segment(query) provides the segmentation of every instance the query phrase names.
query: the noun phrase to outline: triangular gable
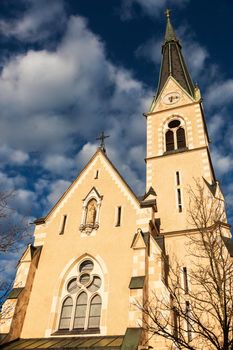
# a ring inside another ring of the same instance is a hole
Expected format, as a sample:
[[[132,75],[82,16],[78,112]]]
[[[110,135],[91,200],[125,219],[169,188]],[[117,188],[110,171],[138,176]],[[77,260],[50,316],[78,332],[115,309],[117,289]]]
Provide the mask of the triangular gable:
[[[155,191],[152,186],[149,188],[149,189],[142,198],[143,202],[145,200],[150,200],[155,199],[155,198],[157,195]]]
[[[216,181],[212,184],[211,184],[203,177],[204,182],[212,194],[213,196],[214,197],[224,201],[224,197],[219,183],[220,182]]]
[[[160,110],[162,105],[163,106],[165,110],[166,109],[172,108],[174,105],[174,108],[185,104],[196,102],[196,100],[190,95],[188,93],[172,76],[169,76],[163,88],[158,96],[154,98],[150,107],[148,114],[155,112],[158,110]],[[165,95],[173,90],[175,91],[179,91],[182,95],[182,97],[179,102],[173,105],[168,105],[164,104],[162,100]]]
[[[143,233],[140,228],[139,230],[138,228],[137,232],[134,237],[133,240],[131,247],[131,248],[136,249],[142,249],[147,247],[145,246],[147,246],[144,238]]]
[[[215,197],[216,191],[216,184],[217,183],[211,184],[203,177],[204,182],[211,193],[212,193],[213,197]]]
[[[19,264],[23,262],[31,262],[32,258],[33,258],[33,254],[35,249],[31,244],[29,244],[26,249],[23,253],[21,258],[20,259],[18,263]]]
[[[61,204],[66,198],[74,189],[77,184],[82,180],[82,178],[88,170],[91,165],[94,162],[100,157],[99,159],[104,162],[105,168],[107,171],[111,172],[112,177],[114,177],[115,182],[119,182],[117,183],[122,185],[127,192],[127,196],[128,198],[134,206],[135,208],[139,208],[140,207],[140,203],[137,197],[133,191],[123,178],[115,167],[103,151],[99,148],[86,165],[80,173],[71,184],[57,202],[45,217],[43,219],[45,223],[50,217],[51,217]]]

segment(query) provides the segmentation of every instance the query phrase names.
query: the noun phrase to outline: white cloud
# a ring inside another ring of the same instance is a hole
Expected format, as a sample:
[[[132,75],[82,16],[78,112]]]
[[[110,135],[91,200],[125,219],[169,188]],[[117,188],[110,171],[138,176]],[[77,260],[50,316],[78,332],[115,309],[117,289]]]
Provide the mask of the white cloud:
[[[212,139],[216,142],[222,139],[222,129],[225,125],[225,122],[223,117],[220,113],[216,113],[218,114],[213,115],[210,120],[208,124],[208,129],[211,140]]]
[[[27,9],[24,14],[10,21],[2,20],[0,22],[0,30],[2,35],[13,37],[23,41],[36,42],[40,40],[46,39],[55,34],[55,27],[57,31],[63,24],[64,26],[65,18],[64,2],[61,0],[39,0],[41,1],[33,0],[24,0],[25,5]]]
[[[55,205],[58,200],[67,189],[70,184],[70,182],[62,179],[58,180],[57,180],[52,183],[49,188],[49,193],[47,197],[48,201],[51,206],[51,207]]]
[[[31,50],[24,54],[10,59],[3,68],[0,80],[0,106],[1,110],[0,131],[0,141],[12,149],[20,150],[26,154],[38,151],[40,163],[37,163],[52,174],[64,174],[67,181],[67,174],[73,167],[76,150],[81,143],[88,145],[81,152],[79,156],[82,166],[88,159],[86,155],[87,149],[97,137],[100,131],[105,130],[112,136],[106,143],[112,147],[116,147],[119,156],[129,152],[131,148],[145,141],[145,124],[142,115],[148,108],[153,94],[139,81],[135,79],[130,71],[114,65],[107,59],[104,46],[100,39],[89,30],[86,22],[82,17],[71,17],[67,25],[67,30],[57,48],[53,51],[42,50],[38,51]],[[89,157],[96,151],[94,146],[88,154]],[[141,164],[145,165],[142,158]],[[23,153],[20,160],[23,161]],[[129,158],[125,157],[127,163]]]
[[[10,165],[22,165],[29,160],[29,155],[21,150],[16,150],[12,149],[5,144],[1,146],[0,147],[0,162],[1,166],[3,166],[7,164]]]
[[[209,107],[213,107],[222,106],[228,104],[232,104],[233,102],[233,79],[229,79],[227,80],[218,82],[209,86],[209,87],[206,94],[206,101]]]
[[[0,172],[0,191],[4,191],[11,192],[15,191],[18,187],[21,187],[25,185],[26,181],[25,177],[24,177],[20,175],[13,176],[9,176],[5,173],[1,171]]]
[[[142,57],[142,58],[155,63],[156,64],[160,64],[161,60],[161,49],[163,41],[163,39],[161,38],[159,39],[151,38],[144,43],[138,47],[135,53],[137,57]]]
[[[97,144],[94,144],[88,143],[86,144],[85,144],[77,155],[76,157],[76,161],[80,168],[84,167],[94,154],[97,150]]]
[[[51,154],[51,155],[46,156],[43,162],[43,165],[45,169],[55,174],[63,175],[68,173],[69,172],[74,168],[75,164],[74,160],[70,158],[66,157],[62,155]]]
[[[16,189],[13,193],[12,197],[10,200],[10,204],[13,209],[24,216],[32,216],[36,208],[37,210],[37,196],[35,192],[25,189],[19,188],[21,189]]]
[[[229,172],[232,171],[233,161],[233,159],[230,154],[226,154],[220,153],[220,151],[216,149],[213,149],[212,153],[211,151],[213,163],[214,164],[214,168],[219,176],[220,176]]]

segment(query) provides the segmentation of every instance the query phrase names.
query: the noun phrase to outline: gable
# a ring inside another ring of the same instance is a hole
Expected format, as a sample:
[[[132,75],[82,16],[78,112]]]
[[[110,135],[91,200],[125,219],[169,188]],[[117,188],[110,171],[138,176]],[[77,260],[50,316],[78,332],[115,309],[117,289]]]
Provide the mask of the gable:
[[[195,102],[195,101],[177,81],[171,76],[170,76],[164,86],[159,95],[156,99],[154,99],[150,108],[149,113],[153,113],[162,110],[170,109],[173,107],[177,107],[181,106]]]
[[[107,174],[111,179],[111,188],[115,188],[116,191],[120,191],[121,194],[126,198],[128,202],[135,210],[139,208],[139,203],[138,199],[134,193],[126,182],[104,153],[99,149],[94,155],[80,174],[73,182],[62,196],[44,219],[48,223],[52,218],[56,217],[61,210],[69,199],[77,193],[81,187],[85,187],[86,191],[82,199],[88,196],[89,192],[93,190],[93,186],[94,187],[99,196],[103,194],[99,192],[97,185],[99,179],[100,180],[103,173]],[[98,178],[96,178],[96,174],[97,170],[99,174]]]

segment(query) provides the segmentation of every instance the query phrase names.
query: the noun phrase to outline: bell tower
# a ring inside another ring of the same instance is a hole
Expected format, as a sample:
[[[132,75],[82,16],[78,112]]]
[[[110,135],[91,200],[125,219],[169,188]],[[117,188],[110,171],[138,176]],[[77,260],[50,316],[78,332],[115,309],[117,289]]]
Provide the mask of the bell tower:
[[[187,216],[188,201],[187,190],[190,186],[194,186],[195,181],[204,179],[208,186],[216,187],[217,185],[209,151],[209,139],[203,109],[203,104],[199,87],[194,85],[182,53],[182,46],[176,35],[171,22],[169,9],[166,13],[167,22],[164,42],[162,46],[162,57],[159,81],[157,91],[149,110],[145,115],[147,119],[147,153],[146,157],[147,177],[147,192],[151,186],[155,191],[157,195],[158,215],[161,221],[161,233],[166,233],[187,230],[190,228],[188,223]]]

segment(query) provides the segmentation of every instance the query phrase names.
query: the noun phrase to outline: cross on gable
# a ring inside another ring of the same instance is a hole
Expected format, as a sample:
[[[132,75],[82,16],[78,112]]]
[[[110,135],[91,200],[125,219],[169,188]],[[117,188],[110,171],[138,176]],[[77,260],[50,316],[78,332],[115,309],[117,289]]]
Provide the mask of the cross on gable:
[[[106,134],[105,136],[104,131],[102,131],[99,137],[96,138],[96,140],[100,140],[100,146],[99,146],[104,152],[106,151],[105,146],[105,139],[111,136],[107,135]]]

